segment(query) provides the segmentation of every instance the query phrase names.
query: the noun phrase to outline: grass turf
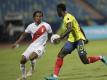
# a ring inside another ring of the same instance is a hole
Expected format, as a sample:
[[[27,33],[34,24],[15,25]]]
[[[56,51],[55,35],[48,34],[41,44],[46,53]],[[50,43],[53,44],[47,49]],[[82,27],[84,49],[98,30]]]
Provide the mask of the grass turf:
[[[60,80],[107,80],[107,65],[104,64],[100,61],[97,62],[89,65],[83,65],[79,58],[76,49],[72,54],[65,57],[63,66],[62,66],[59,77]],[[21,55],[25,49],[26,49],[28,45],[24,45],[26,44],[23,45],[16,49],[12,49],[8,47],[9,48],[0,48],[0,80],[15,80],[20,76],[21,76],[20,70],[19,63],[21,56]],[[46,51],[44,55],[39,59],[37,60],[36,71],[33,75],[32,77],[28,77],[28,80],[44,80],[44,77],[49,76],[53,71],[54,66],[56,58],[58,52],[61,48],[63,46],[64,42],[62,42],[58,45],[53,45],[49,43],[48,43],[46,47]],[[88,56],[93,55],[103,55],[107,56],[107,40],[99,40],[97,41],[90,41],[88,45],[86,45],[86,49],[88,54]],[[30,67],[29,63],[30,63],[29,61],[26,65],[28,71],[29,65]]]

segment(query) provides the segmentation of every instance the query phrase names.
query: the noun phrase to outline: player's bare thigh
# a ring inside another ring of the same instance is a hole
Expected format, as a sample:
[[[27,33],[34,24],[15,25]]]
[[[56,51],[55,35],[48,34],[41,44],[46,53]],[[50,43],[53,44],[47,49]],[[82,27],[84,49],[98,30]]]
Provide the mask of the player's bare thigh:
[[[38,54],[36,52],[32,52],[29,57],[30,60],[33,60],[38,58]]]

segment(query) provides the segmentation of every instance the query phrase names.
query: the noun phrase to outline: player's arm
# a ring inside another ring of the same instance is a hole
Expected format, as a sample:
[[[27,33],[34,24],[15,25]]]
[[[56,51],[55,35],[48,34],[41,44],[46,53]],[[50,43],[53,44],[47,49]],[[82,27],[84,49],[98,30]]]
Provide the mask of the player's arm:
[[[66,25],[67,29],[64,33],[60,35],[60,39],[62,39],[66,37],[72,30],[72,23],[71,22],[67,23],[67,27]]]
[[[85,41],[86,45],[88,42],[88,40],[82,28],[80,26],[80,29],[84,36],[86,40]]]
[[[56,43],[56,44],[60,42],[60,40],[61,40],[67,36],[68,36],[68,35],[72,30],[72,23],[71,22],[67,23],[67,27],[66,25],[67,30],[59,36],[61,37],[56,39],[55,38],[54,43]]]
[[[18,44],[25,38],[26,34],[29,34],[25,32],[23,32],[19,38],[12,46],[12,48],[14,48],[20,45]]]

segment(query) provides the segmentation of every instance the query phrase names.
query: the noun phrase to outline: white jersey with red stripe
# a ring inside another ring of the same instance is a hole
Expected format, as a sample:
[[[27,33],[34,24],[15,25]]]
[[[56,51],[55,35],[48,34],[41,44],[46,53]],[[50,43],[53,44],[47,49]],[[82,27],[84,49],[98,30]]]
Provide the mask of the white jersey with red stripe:
[[[44,45],[46,44],[48,37],[48,33],[52,33],[52,31],[51,27],[48,23],[44,22],[42,22],[38,25],[37,25],[34,23],[33,23],[29,25],[28,26],[25,30],[26,33],[30,33],[32,37],[32,41],[33,41],[25,51],[22,55],[26,57],[27,61],[29,58],[30,54],[32,54],[32,52],[36,52],[38,55],[38,57],[42,56],[42,54],[43,54],[45,50]]]
[[[37,23],[33,23],[29,25],[28,26],[25,30],[26,33],[30,33],[32,37],[32,41],[35,43],[37,43],[41,45],[46,43],[46,42],[48,38],[48,33],[52,33],[52,31],[51,27],[48,23],[44,22],[42,22],[38,25],[35,24]]]

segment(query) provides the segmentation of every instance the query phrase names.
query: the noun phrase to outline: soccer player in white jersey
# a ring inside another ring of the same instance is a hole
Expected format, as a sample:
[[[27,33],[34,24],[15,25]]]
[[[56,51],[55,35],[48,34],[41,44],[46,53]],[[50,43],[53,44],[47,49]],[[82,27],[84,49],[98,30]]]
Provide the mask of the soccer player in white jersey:
[[[20,63],[20,67],[22,74],[22,80],[26,80],[27,74],[26,75],[25,64],[29,59],[31,61],[31,65],[30,74],[27,75],[33,75],[32,74],[33,70],[34,72],[34,67],[36,59],[43,55],[44,51],[44,48],[48,38],[48,34],[52,34],[52,30],[50,25],[47,23],[42,21],[43,15],[44,14],[40,11],[35,11],[33,14],[33,16],[34,22],[29,25],[28,26],[19,38],[13,45],[12,47],[14,48],[18,46],[16,45],[20,45],[19,44],[24,38],[26,34],[30,33],[32,37],[32,42],[22,55],[22,57]]]

